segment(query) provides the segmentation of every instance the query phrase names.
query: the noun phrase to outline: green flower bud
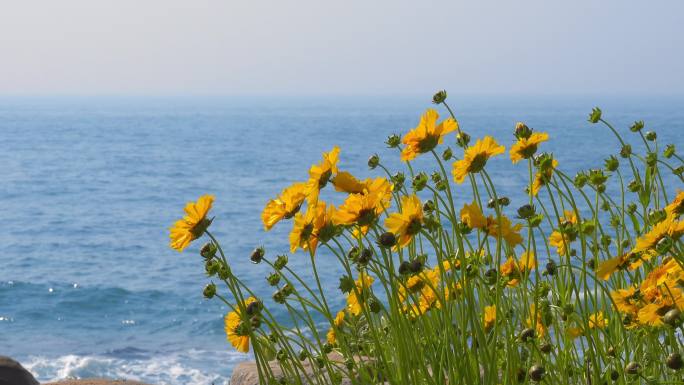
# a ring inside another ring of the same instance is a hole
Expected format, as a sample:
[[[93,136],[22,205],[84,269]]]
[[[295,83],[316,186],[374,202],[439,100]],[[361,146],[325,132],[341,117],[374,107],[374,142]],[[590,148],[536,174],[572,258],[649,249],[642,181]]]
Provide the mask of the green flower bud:
[[[201,247],[200,251],[200,255],[204,258],[208,260],[212,259],[215,255],[217,251],[217,246],[212,242],[207,242]]]
[[[346,275],[343,275],[339,280],[340,283],[338,287],[342,292],[343,293],[350,293],[353,289],[355,285],[354,279]]]
[[[670,310],[663,316],[663,322],[673,327],[677,327],[682,324],[683,320],[682,316],[681,311],[676,308],[674,308]]]
[[[610,371],[610,377],[612,381],[617,381],[619,378],[619,372],[616,370],[614,369]]]
[[[213,298],[216,293],[216,286],[214,283],[210,283],[206,285],[203,291],[203,296],[208,299],[209,299]]]
[[[628,363],[625,367],[625,373],[631,375],[638,375],[642,367],[637,363],[633,361]]]
[[[589,183],[594,186],[597,187],[601,185],[605,184],[608,178],[604,172],[600,169],[593,169],[589,171],[588,179],[589,177]]]
[[[435,104],[440,104],[444,102],[446,100],[447,96],[447,92],[445,90],[441,90],[439,91],[433,95],[432,102]]]
[[[556,263],[552,260],[551,260],[546,264],[545,269],[545,274],[550,275],[548,276],[553,276],[555,275],[557,271],[557,267]]]
[[[378,244],[382,247],[386,248],[390,248],[396,245],[397,240],[394,234],[390,232],[386,232],[382,234],[381,234],[379,238],[378,239]]]
[[[261,262],[265,254],[265,250],[263,246],[261,247],[255,248],[250,256],[250,259],[252,263],[257,264]]]
[[[391,148],[395,148],[399,146],[401,142],[401,140],[400,136],[396,134],[389,135],[385,142],[388,147]]]
[[[612,242],[612,238],[608,235],[602,235],[600,239],[601,245],[605,248],[609,247]]]
[[[442,155],[442,159],[446,161],[450,160],[451,159],[453,155],[452,151],[450,147],[448,147],[443,151]]]
[[[630,157],[632,153],[632,149],[631,145],[627,144],[626,144],[624,145],[623,145],[620,151],[620,156],[623,158],[628,158]]]
[[[520,334],[519,339],[524,342],[526,342],[530,339],[535,338],[535,330],[531,328],[525,328]]]
[[[541,381],[545,373],[545,368],[538,364],[536,364],[529,368],[528,374],[531,380],[537,382]]]
[[[396,172],[391,178],[392,183],[395,185],[395,191],[398,190],[402,188],[405,181],[405,175],[400,172]]]
[[[684,166],[680,166],[676,168],[675,168],[673,172],[674,175],[681,176],[683,173],[684,175]]]
[[[627,211],[629,214],[633,214],[635,213],[637,209],[637,205],[634,203],[629,203],[627,206]]]
[[[593,108],[588,120],[590,122],[594,124],[597,123],[601,120],[602,111],[597,107],[596,107],[594,108]]]
[[[553,348],[552,344],[551,344],[547,342],[545,343],[543,343],[539,348],[542,353],[547,354],[551,353],[551,352]]]
[[[501,206],[507,207],[510,203],[510,199],[509,198],[504,196],[498,199],[498,204]]]
[[[519,220],[520,219],[528,219],[535,215],[535,209],[534,205],[527,204],[518,208],[517,212]]]
[[[332,352],[333,348],[333,347],[330,343],[326,343],[323,345],[323,349],[322,349],[325,354],[328,354]]]
[[[223,265],[218,269],[217,276],[220,278],[218,279],[224,280],[228,279],[230,275],[230,270],[227,266]]]
[[[657,135],[656,132],[652,131],[648,131],[645,136],[648,141],[654,141],[657,139]]]
[[[262,308],[263,308],[263,304],[259,301],[255,301],[246,306],[246,314],[249,316],[253,316],[259,314]]]
[[[281,275],[277,272],[273,272],[269,274],[269,275],[266,279],[270,286],[276,286],[279,284],[281,277]]]
[[[370,156],[367,163],[368,163],[368,167],[371,169],[375,169],[379,164],[379,162],[380,160],[378,155],[377,154],[373,154],[375,155]]]
[[[494,285],[497,281],[498,274],[497,270],[492,268],[492,269],[487,270],[484,274],[484,282],[490,285]]]
[[[619,161],[618,160],[615,156],[611,155],[609,158],[604,161],[605,167],[607,171],[612,172],[618,169],[619,165]]]
[[[431,200],[427,200],[424,204],[423,207],[423,211],[428,214],[432,213],[436,208],[435,202]]]
[[[636,132],[641,131],[644,127],[644,122],[642,121],[635,121],[631,127],[630,126],[630,130],[633,132]]]
[[[672,144],[668,144],[666,147],[666,148],[663,153],[663,156],[668,159],[670,159],[675,153],[675,146]]]
[[[404,262],[401,262],[398,270],[399,274],[404,275],[405,275],[411,272],[410,266],[410,262],[406,261],[402,261]]]
[[[371,249],[364,248],[360,254],[356,262],[360,265],[364,266],[369,263],[373,254],[373,253]]]
[[[574,180],[574,184],[577,188],[581,189],[586,183],[588,179],[587,175],[581,172],[578,172],[575,177]]]
[[[301,361],[305,361],[309,356],[309,352],[303,349],[298,353],[298,359]]]
[[[416,192],[421,191],[424,189],[427,184],[428,180],[428,176],[424,173],[420,171],[413,179],[412,184],[413,188]]]
[[[423,264],[420,260],[416,259],[409,263],[409,270],[413,273],[419,273],[423,268]]]
[[[649,152],[646,156],[646,162],[648,166],[654,167],[656,164],[658,160],[658,158],[657,153],[653,152]]]
[[[375,314],[376,314],[380,312],[382,308],[382,304],[375,298],[371,298],[368,303],[370,311]]]
[[[278,255],[274,263],[274,268],[278,271],[282,269],[287,265],[288,261],[288,256],[286,255]]]
[[[684,362],[680,354],[676,352],[673,352],[667,357],[666,362],[667,367],[673,370],[677,371],[684,367]]]
[[[464,132],[461,132],[456,135],[458,145],[463,148],[467,147],[471,139],[470,135]]]
[[[539,227],[544,217],[545,216],[541,213],[538,214],[534,216],[529,219],[529,223],[530,227],[534,228]]]
[[[532,128],[531,130],[528,126],[521,122],[517,122],[515,128],[514,134],[517,139],[526,139],[530,137],[532,133]]]
[[[211,277],[217,274],[221,266],[219,262],[215,260],[211,259],[212,260],[208,260],[205,264],[205,270],[207,275]]]

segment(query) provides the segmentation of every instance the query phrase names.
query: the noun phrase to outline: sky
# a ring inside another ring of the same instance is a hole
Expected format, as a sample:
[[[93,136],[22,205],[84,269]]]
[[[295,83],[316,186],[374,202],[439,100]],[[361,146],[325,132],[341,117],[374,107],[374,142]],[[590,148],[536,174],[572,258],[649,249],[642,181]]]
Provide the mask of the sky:
[[[547,94],[619,93],[624,94],[684,94],[684,0],[631,1],[627,0],[408,1],[400,0],[291,1],[281,0],[0,0],[0,94],[413,94],[444,88],[458,93]]]

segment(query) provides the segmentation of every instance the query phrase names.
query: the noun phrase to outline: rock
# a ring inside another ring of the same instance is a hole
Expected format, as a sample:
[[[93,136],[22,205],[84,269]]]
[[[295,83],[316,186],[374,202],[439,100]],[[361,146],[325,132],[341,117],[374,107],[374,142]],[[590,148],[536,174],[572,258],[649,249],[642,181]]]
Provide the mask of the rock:
[[[38,381],[34,378],[32,374],[25,369],[16,361],[9,357],[4,356],[0,356],[0,385],[39,385]]]

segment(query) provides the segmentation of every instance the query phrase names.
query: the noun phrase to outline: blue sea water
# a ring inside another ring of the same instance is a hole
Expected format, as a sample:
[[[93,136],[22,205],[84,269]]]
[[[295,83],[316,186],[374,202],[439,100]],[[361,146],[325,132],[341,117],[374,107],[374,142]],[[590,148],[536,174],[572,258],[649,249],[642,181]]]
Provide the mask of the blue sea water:
[[[366,168],[366,158],[376,152],[392,170],[401,167],[396,151],[384,147],[385,136],[413,128],[424,109],[431,106],[429,97],[174,97],[0,97],[0,354],[16,357],[42,381],[71,377],[122,377],[160,384],[226,384],[235,364],[250,357],[234,351],[225,340],[222,317],[226,310],[219,301],[204,301],[201,290],[207,281],[196,242],[182,255],[168,248],[168,227],[181,216],[184,203],[208,192],[215,195],[213,232],[221,240],[236,273],[253,286],[262,297],[269,298],[272,290],[265,284],[266,266],[250,264],[248,257],[254,246],[264,245],[270,255],[287,252],[288,224],[264,233],[258,216],[265,202],[291,182],[306,178],[308,167],[336,144],[342,148],[340,167],[362,177],[382,175]],[[600,104],[606,117],[640,149],[640,141],[626,129],[635,120],[644,119],[647,130],[655,130],[662,143],[672,143],[684,150],[684,98],[639,96],[532,97],[450,95],[450,100],[463,129],[475,138],[490,134],[509,147],[513,141],[512,130],[517,120],[550,134],[552,140],[541,147],[553,153],[567,172],[600,166],[607,154],[619,152],[619,145],[607,128],[589,124],[586,118],[592,107]],[[524,202],[525,167],[512,167],[506,155],[491,161],[489,169],[500,191],[512,199],[511,210]],[[318,257],[326,290],[334,294],[340,272],[332,259],[323,252]],[[297,255],[289,257],[292,268],[308,272],[308,257]],[[419,158],[416,168],[430,164]]]

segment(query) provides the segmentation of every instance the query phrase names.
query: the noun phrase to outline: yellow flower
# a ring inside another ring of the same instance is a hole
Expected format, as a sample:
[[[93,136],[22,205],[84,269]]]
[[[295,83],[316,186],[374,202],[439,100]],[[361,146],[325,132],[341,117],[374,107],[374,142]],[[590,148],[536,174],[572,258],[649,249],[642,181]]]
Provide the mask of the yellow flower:
[[[684,221],[675,221],[674,215],[668,215],[664,220],[654,225],[650,231],[636,240],[636,245],[633,250],[634,254],[640,252],[655,248],[659,241],[668,235],[674,239],[679,238],[684,232]]]
[[[481,228],[479,229],[483,229],[487,226],[487,221],[482,212],[474,200],[470,205],[466,204],[463,207],[460,212],[461,220],[463,222],[472,229]]]
[[[655,327],[663,324],[661,317],[659,313],[661,306],[655,303],[651,303],[641,308],[638,312],[638,322],[642,325],[646,325]]]
[[[671,216],[679,217],[684,211],[684,190],[679,190],[677,195],[675,198],[665,209],[668,215],[673,215]]]
[[[228,341],[239,351],[245,353],[249,351],[249,332],[245,332],[249,328],[241,327],[242,321],[242,316],[238,310],[236,311],[232,311],[227,314],[224,319],[225,329]],[[245,308],[257,300],[253,297],[249,297],[244,303]]]
[[[667,281],[669,271],[667,266],[658,266],[652,270],[642,282],[640,288],[642,292],[646,292],[650,289],[657,289],[661,285]]]
[[[362,309],[362,305],[367,297],[368,293],[367,292],[370,287],[374,281],[373,277],[363,274],[355,282],[355,288],[348,294],[347,299],[347,308],[351,314],[357,316],[361,313]],[[357,291],[360,296],[357,296]]]
[[[341,171],[336,174],[332,181],[336,191],[341,192],[360,194],[367,188],[367,185],[369,182],[368,178],[364,183],[356,178],[350,173],[345,171]]]
[[[627,289],[619,289],[615,291],[612,291],[610,295],[618,311],[624,314],[636,315],[638,311],[638,306],[637,308],[638,300],[634,297],[637,289],[634,287],[630,287]]]
[[[278,222],[283,219],[290,219],[298,212],[305,198],[306,198],[308,189],[306,183],[296,183],[284,189],[276,199],[269,200],[262,213],[261,217],[265,230],[269,230]]]
[[[439,115],[435,109],[428,109],[422,116],[418,126],[411,130],[403,137],[402,142],[406,145],[401,153],[401,161],[407,161],[412,160],[419,154],[430,151],[443,142],[443,137],[448,134],[458,129],[458,122],[451,118],[446,119],[437,125]]]
[[[549,235],[549,244],[557,248],[557,253],[562,256],[566,255],[569,247],[572,240],[568,234],[561,234],[561,231],[555,230]]]
[[[336,315],[333,322],[335,327],[341,327],[344,322],[346,312],[343,310],[341,311],[339,311]]]
[[[613,273],[619,269],[624,269],[629,261],[632,254],[631,253],[627,253],[622,255],[609,259],[600,263],[597,269],[596,273],[598,277],[604,280],[608,280]]]
[[[401,301],[407,301],[411,293],[420,293],[419,300],[424,297],[428,298],[429,304],[432,304],[436,298],[435,290],[436,290],[440,280],[438,269],[427,269],[408,278],[405,284],[400,286],[398,295]]]
[[[385,178],[378,178],[372,181],[364,191],[364,193],[358,194],[350,194],[342,205],[338,209],[333,220],[338,224],[345,225],[357,224],[362,227],[366,227],[375,221],[379,215],[387,209],[390,205],[392,186]]]
[[[496,315],[497,311],[495,305],[490,305],[492,306],[486,306],[484,309],[484,320],[483,322],[485,331],[489,331],[494,325],[496,321]]]
[[[336,332],[334,328],[330,328],[327,334],[326,338],[328,343],[332,345],[335,345],[336,341]]]
[[[339,155],[340,149],[336,145],[331,151],[322,155],[322,161],[319,163],[310,167],[309,174],[309,179],[306,184],[308,189],[307,196],[308,202],[315,204],[318,200],[320,190],[326,186],[332,175],[338,172],[337,164],[339,159]]]
[[[415,234],[420,231],[423,221],[423,212],[421,203],[419,198],[415,194],[410,196],[403,196],[401,202],[401,213],[393,213],[388,216],[385,221],[385,227],[398,238],[398,246],[403,247],[409,244]]]
[[[542,187],[546,185],[551,178],[554,170],[558,167],[558,162],[556,159],[552,159],[551,167],[542,172],[538,171],[535,175],[535,177],[531,187],[532,193],[535,197]]]
[[[508,286],[516,286],[519,282],[519,277],[524,274],[536,268],[536,264],[534,256],[534,253],[525,251],[521,254],[520,261],[517,261],[513,256],[509,256],[504,264],[501,265],[500,270],[502,276],[508,278]]]
[[[588,329],[604,329],[608,324],[608,320],[604,318],[603,312],[600,311],[593,314],[589,315],[588,322]],[[569,328],[568,333],[574,338],[581,336],[586,334],[586,330],[583,330],[583,328]]]
[[[309,206],[306,213],[307,214],[297,213],[294,218],[293,229],[289,236],[291,253],[294,253],[299,247],[305,250],[310,249],[313,254],[315,254],[317,245],[319,232],[325,224],[326,202],[318,202],[316,206]]]
[[[203,195],[195,202],[188,202],[184,208],[186,215],[175,223],[170,229],[170,247],[181,252],[194,240],[200,237],[211,223],[211,220],[206,218],[207,214],[211,208],[214,200],[214,195]]]
[[[464,159],[456,161],[453,165],[452,173],[455,180],[459,184],[463,182],[468,173],[475,173],[481,171],[486,164],[487,160],[491,157],[505,152],[505,147],[498,144],[491,136],[486,136],[482,139],[477,141],[474,145],[467,148],[464,154]]]
[[[532,133],[529,138],[521,138],[511,147],[510,152],[510,158],[514,164],[523,159],[527,159],[533,156],[537,149],[537,148],[540,143],[548,140],[548,133]]]
[[[507,243],[510,247],[514,247],[517,245],[522,243],[523,239],[519,232],[523,225],[519,224],[512,225],[511,221],[506,216],[502,215],[499,224],[499,219],[491,216],[487,218],[487,231],[490,236],[497,237],[501,236]]]

